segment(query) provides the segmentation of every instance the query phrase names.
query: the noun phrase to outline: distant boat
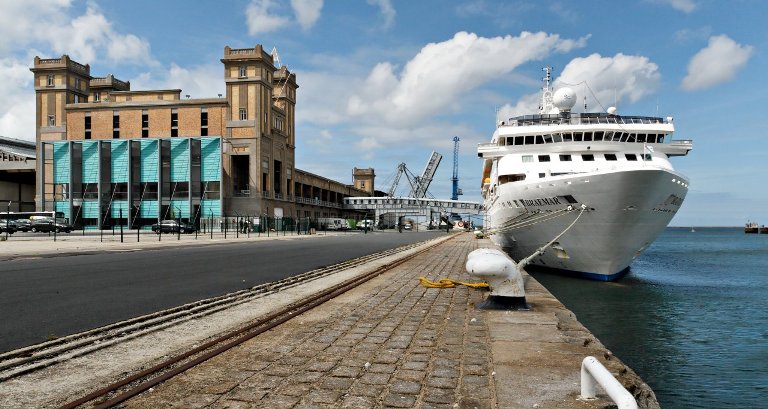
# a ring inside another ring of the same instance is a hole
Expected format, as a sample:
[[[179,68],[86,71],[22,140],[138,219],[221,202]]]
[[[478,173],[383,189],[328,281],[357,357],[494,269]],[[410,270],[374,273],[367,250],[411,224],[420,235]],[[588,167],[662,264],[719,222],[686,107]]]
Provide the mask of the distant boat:
[[[757,223],[749,222],[745,224],[745,226],[744,230],[746,234],[758,234],[760,230]],[[765,233],[763,234],[768,234],[768,230],[767,230],[763,232]]]
[[[691,232],[695,232],[696,231],[692,226],[691,231]]]

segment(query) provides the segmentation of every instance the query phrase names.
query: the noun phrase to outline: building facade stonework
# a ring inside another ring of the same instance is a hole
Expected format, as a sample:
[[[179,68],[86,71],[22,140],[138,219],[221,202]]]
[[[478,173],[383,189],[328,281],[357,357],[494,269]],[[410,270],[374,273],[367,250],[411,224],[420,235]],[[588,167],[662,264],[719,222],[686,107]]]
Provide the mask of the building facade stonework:
[[[225,94],[207,98],[192,98],[178,89],[133,91],[129,83],[110,74],[104,77],[91,77],[90,67],[72,60],[66,55],[53,59],[35,58],[33,67],[36,101],[36,130],[37,162],[36,201],[38,210],[60,210],[73,224],[87,228],[102,228],[121,223],[136,229],[173,216],[197,223],[201,218],[255,215],[289,218],[353,217],[342,209],[344,197],[369,195],[373,188],[372,168],[365,187],[347,185],[295,168],[295,111],[298,86],[295,75],[284,66],[276,67],[274,56],[257,44],[254,48],[238,49],[225,47],[223,57]]]

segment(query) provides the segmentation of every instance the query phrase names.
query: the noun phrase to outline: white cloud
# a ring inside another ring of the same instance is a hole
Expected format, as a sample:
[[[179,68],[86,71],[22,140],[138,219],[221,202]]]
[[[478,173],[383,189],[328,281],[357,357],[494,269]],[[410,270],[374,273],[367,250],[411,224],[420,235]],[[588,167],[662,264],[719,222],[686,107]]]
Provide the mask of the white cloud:
[[[473,33],[459,32],[452,39],[439,43],[428,44],[411,60],[407,63],[400,73],[396,73],[397,66],[387,62],[376,65],[358,91],[348,99],[347,113],[358,120],[390,126],[406,127],[415,125],[438,113],[458,109],[464,96],[491,80],[508,74],[525,62],[541,59],[554,52],[566,52],[583,45],[585,40],[564,40],[554,34],[522,32],[517,38],[511,36],[488,38],[480,37]]]
[[[0,135],[8,137],[33,141],[35,140],[35,95],[32,89],[32,76],[29,70],[28,62],[9,58],[1,58],[0,63],[0,95],[4,96],[0,100]]]
[[[306,30],[312,27],[320,17],[320,13],[323,6],[323,0],[291,0],[291,5],[294,11],[297,20],[303,29]]]
[[[272,0],[254,0],[246,7],[246,12],[248,31],[250,35],[254,35],[262,33],[271,32],[279,29],[285,26],[290,22],[289,18],[280,15],[274,14],[274,4]]]
[[[391,4],[390,0],[368,0],[369,4],[379,7],[381,13],[385,20],[384,25],[384,29],[390,28],[394,23],[396,15],[396,11]]]
[[[133,34],[122,34],[113,30],[112,24],[101,12],[95,4],[89,3],[85,14],[74,18],[70,16],[70,0],[48,0],[35,3],[34,8],[23,2],[1,1],[0,6],[3,12],[0,16],[0,51],[7,52],[11,46],[16,50],[36,43],[57,53],[69,55],[80,63],[88,64],[105,57],[111,64],[157,64],[151,56],[149,42]]]
[[[292,18],[288,15],[281,3],[273,0],[251,0],[246,9],[246,22],[249,34],[254,35],[276,31],[287,27],[293,22]],[[311,29],[320,17],[321,12],[323,5],[323,0],[291,0],[290,3],[296,22],[305,30]]]
[[[9,0],[0,0],[0,39],[0,53],[5,54],[12,48],[23,47],[45,38],[49,35],[47,28],[62,24],[62,20],[70,6],[70,0],[46,0],[36,1],[32,7],[28,2]],[[38,27],[46,27],[43,31]]]
[[[708,46],[701,50],[693,56],[688,65],[688,72],[682,83],[682,88],[689,91],[705,89],[733,79],[737,72],[747,64],[753,52],[753,47],[748,45],[740,45],[726,35],[710,37]]]
[[[668,5],[674,9],[686,13],[692,13],[697,7],[697,3],[693,0],[651,0],[652,2]]]
[[[583,111],[583,98],[586,93],[589,111],[602,110],[614,104],[615,98],[620,109],[622,102],[631,103],[638,101],[654,92],[658,86],[661,76],[658,70],[658,66],[646,57],[625,55],[620,53],[612,57],[603,57],[597,54],[571,60],[564,68],[561,74],[553,83],[554,88],[567,85],[576,91],[578,101],[573,111]],[[540,93],[533,93],[520,98],[514,106],[508,104],[499,110],[498,119],[527,114],[538,113],[538,108],[540,104]]]
[[[684,44],[694,40],[699,41],[705,40],[711,36],[712,28],[711,26],[705,26],[695,29],[683,29],[679,30],[674,33],[674,38],[676,43]]]
[[[354,149],[351,157],[361,162],[354,165],[364,166],[372,161],[380,160],[393,163],[406,162],[412,165],[422,166],[424,150],[435,150],[443,153],[452,151],[452,135],[460,135],[466,151],[489,136],[465,124],[456,122],[454,117],[446,118],[445,114],[474,109],[473,100],[487,96],[483,86],[497,79],[515,77],[514,69],[527,62],[544,59],[551,54],[584,46],[588,37],[575,40],[563,39],[556,35],[543,33],[523,33],[518,36],[487,38],[463,32],[444,42],[427,44],[409,60],[402,64],[392,61],[383,61],[366,70],[355,69],[342,72],[335,71],[296,72],[301,86],[301,97],[298,103],[297,126],[301,127],[304,134],[311,135],[319,141],[324,137],[320,129],[334,129],[333,146]],[[323,152],[317,145],[306,143],[315,152]],[[491,124],[493,113],[487,113]],[[473,167],[472,162],[460,166]]]
[[[182,89],[182,96],[189,95],[193,98],[215,98],[220,94],[224,95],[224,83],[220,64],[212,64],[206,65],[202,65],[187,67],[181,67],[176,64],[171,64],[171,67],[166,70],[144,73],[135,79],[131,80],[131,88],[136,90],[145,89]]]
[[[96,5],[89,3],[84,14],[76,17],[71,16],[71,2],[67,0],[44,0],[36,2],[33,7],[24,2],[0,0],[0,51],[0,83],[0,135],[35,140],[35,96],[32,84],[32,74],[29,69],[33,56],[38,55],[44,58],[67,54],[77,61],[88,65],[101,59],[116,64],[141,64],[152,66],[158,64],[152,59],[148,42],[135,35],[118,33],[113,29],[112,24],[98,9]]]

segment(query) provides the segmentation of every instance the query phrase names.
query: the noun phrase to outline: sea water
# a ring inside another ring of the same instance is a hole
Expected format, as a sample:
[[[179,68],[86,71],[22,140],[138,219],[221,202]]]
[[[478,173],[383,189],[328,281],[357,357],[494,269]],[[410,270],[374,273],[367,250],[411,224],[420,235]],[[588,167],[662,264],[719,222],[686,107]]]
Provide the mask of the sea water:
[[[577,279],[537,272],[533,276],[550,290],[609,349],[642,377],[654,391],[662,408],[768,408],[768,235],[745,234],[741,228],[668,228],[645,252],[633,262],[629,273],[617,282],[609,283]]]

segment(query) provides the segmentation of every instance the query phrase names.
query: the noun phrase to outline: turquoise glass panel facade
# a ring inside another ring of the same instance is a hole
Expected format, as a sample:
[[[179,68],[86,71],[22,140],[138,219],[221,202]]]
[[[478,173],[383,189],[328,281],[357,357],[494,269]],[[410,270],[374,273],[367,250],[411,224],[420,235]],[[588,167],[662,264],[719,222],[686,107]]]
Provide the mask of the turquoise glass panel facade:
[[[115,200],[111,202],[110,211],[110,216],[113,218],[118,218],[120,215],[120,211],[122,208],[122,214],[123,218],[127,218],[129,214],[128,211],[129,205],[127,200]]]
[[[141,218],[157,218],[159,212],[158,201],[142,201],[139,212]]]
[[[70,150],[69,142],[53,142],[53,152],[54,156],[53,161],[53,184],[62,184],[69,183],[70,179]]]
[[[190,216],[189,205],[189,201],[185,200],[171,200],[170,203],[169,217],[172,215],[179,218],[189,218]]]
[[[220,181],[221,165],[220,138],[201,138],[201,181]]]
[[[99,160],[98,141],[84,141],[82,144],[82,154],[83,158],[82,169],[82,183],[97,183],[99,176]]]
[[[98,202],[94,201],[83,201],[81,209],[83,219],[84,218],[95,219],[99,219],[99,209]]]
[[[72,202],[70,189],[66,186],[56,186],[56,201],[47,201],[46,207],[61,212],[73,222],[86,228],[95,228],[99,225],[114,226],[122,208],[123,218],[136,217],[129,212],[141,200],[138,218],[151,219],[166,217],[178,217],[189,220],[198,217],[220,217],[222,213],[222,200],[218,195],[222,174],[221,137],[203,137],[199,138],[160,138],[123,140],[93,140],[45,142],[46,155],[52,155],[46,164],[54,176],[46,184],[69,184],[71,179],[87,184],[87,195],[77,196],[77,203]],[[161,206],[156,198],[174,196],[158,189],[176,189],[177,184],[159,183],[162,177],[159,171],[161,141],[170,145],[170,180],[162,182],[189,182],[187,189],[208,190],[206,186],[210,185],[213,199],[197,197],[189,199],[183,194]],[[200,180],[192,180],[190,165],[192,151],[190,142],[194,139],[200,141]],[[75,157],[83,163],[72,163],[72,147],[83,154]],[[104,180],[99,176],[106,172],[110,173],[110,180]],[[129,174],[131,169],[138,171],[132,182]],[[70,209],[73,204],[80,205],[75,215]],[[71,174],[73,169],[82,169],[82,175]],[[97,185],[101,199],[96,200]],[[121,186],[109,186],[117,183],[126,183]],[[112,189],[119,193],[110,196]],[[146,225],[148,221],[144,220],[138,224]],[[110,155],[109,160],[102,155]],[[199,211],[197,205],[200,199]]]
[[[159,180],[158,164],[159,156],[158,146],[159,140],[141,140],[141,147],[140,182],[158,182]]]
[[[211,215],[214,217],[219,217],[221,214],[221,200],[203,200],[201,203],[200,217],[210,217]]]
[[[128,163],[129,153],[127,140],[122,141],[115,141],[111,142],[111,153],[112,157],[111,166],[111,183],[128,183]]]
[[[171,158],[171,162],[170,177],[172,182],[180,182],[189,181],[190,177],[189,139],[173,139],[171,142],[171,150],[170,154]]]
[[[71,220],[71,218],[69,202],[65,201],[55,201],[54,204],[54,208],[56,212],[60,212],[64,213],[64,217]]]

